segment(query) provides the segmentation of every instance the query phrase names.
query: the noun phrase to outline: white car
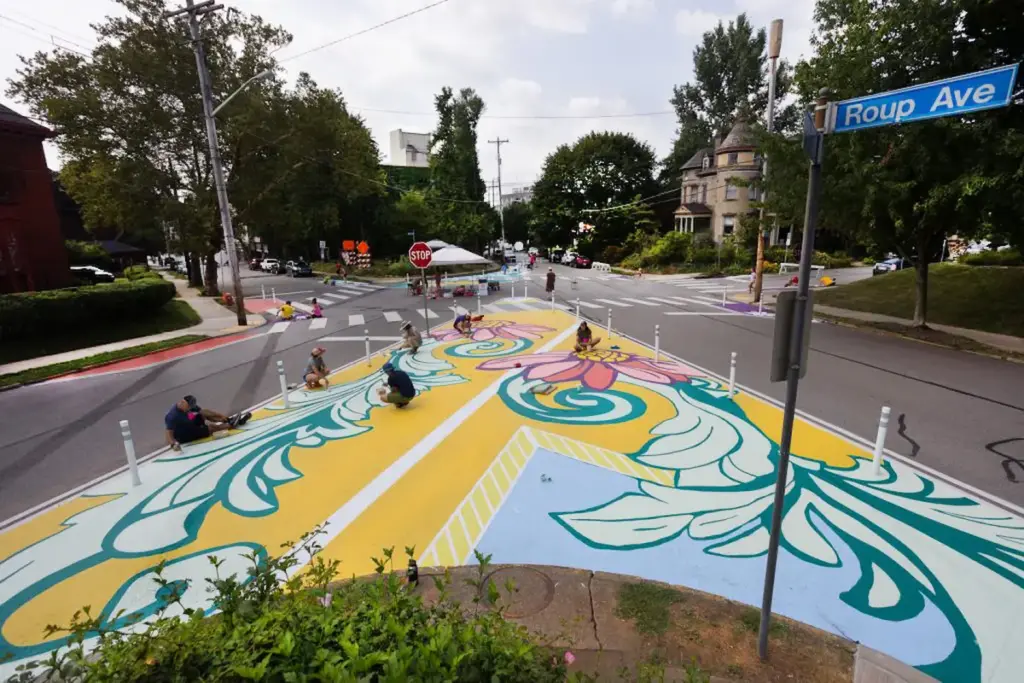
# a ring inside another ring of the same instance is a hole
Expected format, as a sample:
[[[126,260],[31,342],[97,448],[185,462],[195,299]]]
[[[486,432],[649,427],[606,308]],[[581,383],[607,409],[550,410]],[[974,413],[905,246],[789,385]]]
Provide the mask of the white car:
[[[570,251],[566,251],[562,256],[560,261],[562,265],[569,265],[575,262],[577,254]]]
[[[261,262],[261,269],[265,272],[276,273],[281,270],[281,265],[278,259],[269,258],[265,259]]]

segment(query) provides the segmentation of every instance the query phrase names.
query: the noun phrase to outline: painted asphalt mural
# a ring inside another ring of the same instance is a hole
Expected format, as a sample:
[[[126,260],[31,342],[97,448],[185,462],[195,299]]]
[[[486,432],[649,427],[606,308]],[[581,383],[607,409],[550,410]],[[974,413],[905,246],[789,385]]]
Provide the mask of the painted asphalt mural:
[[[14,659],[0,667],[1,680],[20,662],[61,646],[61,639],[44,637],[45,625],[66,623],[76,609],[89,603],[113,626],[125,625],[118,611],[153,616],[166,599],[152,580],[154,566],[165,559],[164,576],[184,588],[184,606],[210,608],[204,582],[211,574],[210,554],[226,560],[220,572],[244,571],[246,554],[264,555],[326,520],[325,554],[342,560],[342,572],[367,573],[380,547],[416,545],[422,566],[472,562],[474,547],[494,555],[494,562],[543,563],[631,574],[685,585],[756,605],[760,599],[781,419],[779,408],[741,392],[731,399],[721,382],[677,361],[655,362],[649,349],[625,340],[582,355],[572,353],[573,317],[557,311],[516,313],[482,321],[468,340],[444,328],[415,356],[393,352],[388,359],[411,374],[420,394],[405,411],[379,404],[382,358],[337,372],[329,390],[293,392],[290,409],[268,403],[244,429],[152,459],[141,467],[143,486],[134,489],[123,474],[0,534],[0,654]],[[801,421],[797,427],[788,484],[775,607],[778,612],[878,648],[944,681],[1018,681],[1024,653],[1017,645],[1024,618],[1024,520],[901,463],[888,461],[876,477],[867,452],[825,430]],[[555,386],[549,394],[533,392],[543,382]]]

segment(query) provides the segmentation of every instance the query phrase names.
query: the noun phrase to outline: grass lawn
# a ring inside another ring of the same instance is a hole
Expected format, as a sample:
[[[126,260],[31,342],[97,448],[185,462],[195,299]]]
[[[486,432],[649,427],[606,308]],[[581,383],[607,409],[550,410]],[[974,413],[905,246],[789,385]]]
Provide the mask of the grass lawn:
[[[928,322],[984,331],[1024,337],[1024,267],[984,267],[949,264],[933,264],[929,270]],[[815,291],[815,302],[823,305],[887,315],[909,320],[913,318],[915,298],[915,273],[911,268],[902,271],[874,277],[832,289]]]
[[[88,368],[94,366],[137,357],[151,353],[189,344],[207,339],[206,335],[186,335],[181,337],[160,341],[98,354],[83,358],[35,368],[16,373],[0,375],[0,387],[39,381],[52,377]]]
[[[85,329],[62,329],[55,325],[52,335],[40,338],[19,339],[4,342],[0,347],[0,364],[8,363],[48,355],[186,328],[201,322],[201,318],[188,303],[180,299],[173,299],[150,317],[122,321],[115,324],[108,323]]]

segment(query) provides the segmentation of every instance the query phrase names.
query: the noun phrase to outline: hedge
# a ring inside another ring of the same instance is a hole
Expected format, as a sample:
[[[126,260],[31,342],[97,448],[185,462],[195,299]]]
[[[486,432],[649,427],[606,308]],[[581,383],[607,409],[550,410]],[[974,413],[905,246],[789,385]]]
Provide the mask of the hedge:
[[[59,329],[69,330],[92,327],[119,320],[149,316],[174,298],[176,290],[172,283],[162,279],[143,278],[133,281],[37,292],[0,295],[0,340],[31,337],[52,334]]]
[[[967,265],[976,266],[1019,266],[1024,265],[1024,260],[1020,251],[1013,249],[999,251],[985,251],[973,254],[965,254],[960,258],[960,262]]]

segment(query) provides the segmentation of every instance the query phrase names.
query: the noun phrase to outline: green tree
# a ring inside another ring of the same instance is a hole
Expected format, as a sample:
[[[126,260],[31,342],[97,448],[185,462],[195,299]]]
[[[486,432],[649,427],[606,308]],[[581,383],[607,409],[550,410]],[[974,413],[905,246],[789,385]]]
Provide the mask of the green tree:
[[[163,0],[116,0],[127,12],[94,26],[97,42],[90,59],[74,53],[57,51],[22,58],[22,67],[10,82],[9,95],[27,102],[33,113],[51,122],[58,134],[55,142],[66,162],[60,177],[69,194],[82,206],[86,227],[116,226],[129,241],[152,248],[162,246],[167,233],[183,252],[206,255],[208,267],[222,244],[194,58],[187,32],[180,20],[167,21],[161,16],[167,7]],[[257,17],[236,12],[217,12],[205,18],[204,33],[215,98],[219,102],[251,76],[273,66],[271,52],[289,42],[289,34]],[[243,99],[231,104],[232,115],[273,93],[277,83],[254,85]],[[237,161],[234,147],[225,146],[224,159],[229,174]],[[208,268],[208,273],[215,289],[216,267]]]
[[[534,211],[531,202],[514,202],[504,208],[504,219],[506,240],[513,244],[518,241],[527,242],[531,241],[533,234]]]
[[[445,241],[479,249],[490,239],[493,223],[483,200],[486,186],[481,176],[477,151],[477,126],[484,109],[484,101],[470,88],[463,88],[456,97],[450,87],[445,87],[435,98],[435,107],[438,114],[438,125],[431,138],[431,185],[426,197],[434,204],[438,236]]]
[[[537,235],[544,244],[564,246],[570,242],[581,221],[595,224],[597,229],[593,238],[593,248],[599,253],[607,245],[620,245],[636,226],[635,211],[615,209],[657,195],[657,185],[654,178],[655,156],[650,146],[637,140],[630,134],[614,132],[592,132],[582,137],[572,145],[562,145],[546,158],[541,177],[534,187],[532,204]]]
[[[676,112],[678,125],[676,138],[671,152],[663,162],[660,180],[666,185],[678,185],[682,165],[700,149],[711,145],[715,136],[724,136],[738,118],[752,122],[764,120],[768,99],[768,64],[766,54],[766,33],[763,28],[755,31],[745,14],[740,14],[735,21],[725,25],[721,22],[713,29],[704,33],[701,44],[693,52],[694,75],[692,83],[674,87],[671,103]],[[789,92],[792,71],[785,60],[779,60],[776,81],[777,102]],[[791,128],[795,120],[795,111],[790,107],[776,107],[776,128],[782,130]]]
[[[981,231],[1019,231],[1022,209],[1011,185],[1022,178],[1020,120],[1006,111],[959,118],[947,118],[830,136],[826,147],[821,226],[909,258],[917,270],[914,324],[924,326],[927,322],[928,265],[939,256],[944,236],[956,233],[965,238]],[[830,87],[836,100],[874,92],[882,92],[1004,64],[1009,50],[1022,54],[1006,22],[1020,21],[998,13],[1000,2],[983,3],[978,0],[818,0],[815,12],[816,27],[813,58],[796,66],[796,84],[802,100],[809,103],[821,87]],[[767,180],[769,205],[796,219],[804,184],[795,182],[808,163],[793,151],[797,143],[791,143],[789,155],[774,156]],[[1009,189],[1008,199],[998,189]]]

